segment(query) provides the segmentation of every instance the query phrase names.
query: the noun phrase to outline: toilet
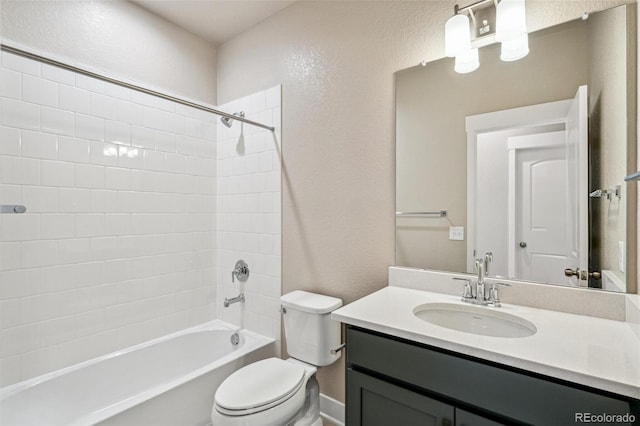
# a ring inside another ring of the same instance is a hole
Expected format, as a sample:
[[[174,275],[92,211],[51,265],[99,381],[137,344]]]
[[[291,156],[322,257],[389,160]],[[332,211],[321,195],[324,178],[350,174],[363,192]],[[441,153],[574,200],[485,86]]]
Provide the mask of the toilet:
[[[211,417],[213,426],[321,426],[319,402],[319,387],[315,375],[317,367],[329,365],[340,358],[341,351],[335,351],[341,344],[340,323],[330,319],[330,313],[342,305],[342,301],[337,298],[301,291],[295,291],[282,296],[280,300],[282,309],[287,350],[291,358],[284,360],[274,357],[255,362],[236,371],[224,380],[217,390]]]

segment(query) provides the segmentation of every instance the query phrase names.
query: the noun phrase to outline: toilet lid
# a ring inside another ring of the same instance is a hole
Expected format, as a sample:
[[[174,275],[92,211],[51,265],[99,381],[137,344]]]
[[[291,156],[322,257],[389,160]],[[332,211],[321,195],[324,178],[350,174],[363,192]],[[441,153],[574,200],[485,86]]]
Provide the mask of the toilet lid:
[[[302,366],[290,363],[278,358],[270,358],[253,363],[238,370],[225,379],[216,391],[215,398],[216,404],[220,407],[227,410],[245,410],[264,406],[286,398],[298,390],[304,380],[305,370]]]

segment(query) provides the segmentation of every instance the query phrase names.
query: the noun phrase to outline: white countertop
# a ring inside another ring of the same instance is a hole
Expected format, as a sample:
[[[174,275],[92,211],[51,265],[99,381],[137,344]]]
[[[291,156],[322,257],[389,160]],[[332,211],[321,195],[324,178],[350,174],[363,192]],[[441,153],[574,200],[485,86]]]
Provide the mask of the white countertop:
[[[420,304],[438,302],[463,304],[458,296],[389,286],[332,312],[332,318],[341,322],[460,353],[607,391],[640,399],[640,341],[626,322],[610,320],[514,305],[504,304],[500,308],[486,307],[481,309],[497,309],[503,312],[513,314],[532,322],[537,328],[537,333],[530,337],[518,338],[504,338],[484,336],[462,332],[430,324],[413,315],[413,309]]]

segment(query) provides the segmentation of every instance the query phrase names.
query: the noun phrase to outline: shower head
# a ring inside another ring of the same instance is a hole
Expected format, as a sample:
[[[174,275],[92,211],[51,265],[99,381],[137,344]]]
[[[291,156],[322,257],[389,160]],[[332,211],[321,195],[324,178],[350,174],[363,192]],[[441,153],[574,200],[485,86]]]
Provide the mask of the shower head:
[[[226,127],[230,128],[232,125],[233,119],[228,117],[221,117],[221,121]],[[242,111],[235,113],[232,115],[237,117],[244,118],[245,117],[245,113]]]

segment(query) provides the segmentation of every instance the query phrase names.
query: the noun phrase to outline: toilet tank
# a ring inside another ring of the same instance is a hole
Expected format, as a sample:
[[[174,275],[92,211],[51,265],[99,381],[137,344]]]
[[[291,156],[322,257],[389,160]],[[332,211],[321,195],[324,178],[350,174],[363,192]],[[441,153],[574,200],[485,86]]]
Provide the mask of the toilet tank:
[[[323,366],[331,364],[340,357],[341,352],[331,353],[331,350],[339,347],[341,343],[341,330],[340,323],[331,319],[331,312],[342,305],[341,299],[303,291],[294,291],[281,297],[286,345],[288,354],[294,358],[316,366]]]

